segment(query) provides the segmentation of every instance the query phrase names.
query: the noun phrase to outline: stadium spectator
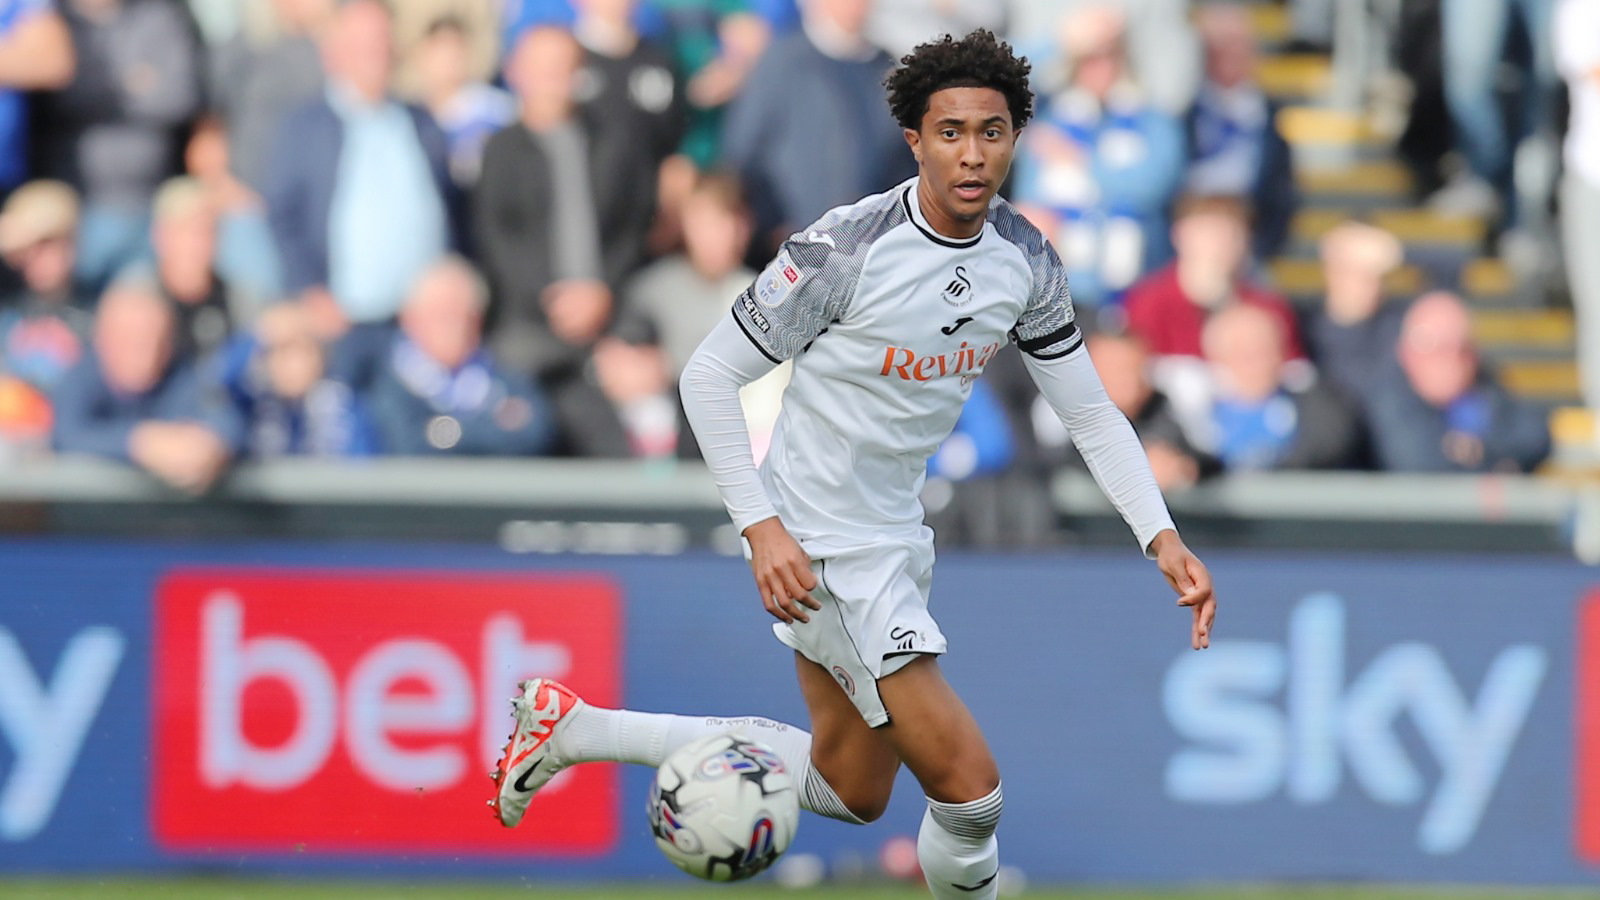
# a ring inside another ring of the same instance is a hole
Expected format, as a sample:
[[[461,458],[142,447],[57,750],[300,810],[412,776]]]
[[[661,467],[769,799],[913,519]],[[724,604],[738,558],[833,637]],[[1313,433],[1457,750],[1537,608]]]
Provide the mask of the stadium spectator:
[[[1201,334],[1207,315],[1238,302],[1267,310],[1279,323],[1290,358],[1302,357],[1293,310],[1285,298],[1250,281],[1245,275],[1250,250],[1246,208],[1237,200],[1226,197],[1192,197],[1180,202],[1171,236],[1178,253],[1175,261],[1138,282],[1128,291],[1125,305],[1128,329],[1143,340],[1150,352],[1158,356],[1203,356]]]
[[[207,118],[197,122],[185,152],[185,166],[189,177],[198,181],[217,220],[216,268],[232,283],[257,300],[282,296],[282,271],[263,198],[231,171],[229,162],[231,155],[224,129],[219,121]]]
[[[1550,436],[1543,411],[1513,396],[1480,363],[1472,340],[1469,313],[1460,299],[1448,292],[1432,292],[1418,299],[1405,314],[1395,362],[1388,367],[1369,405],[1369,419],[1378,460],[1385,470],[1421,472],[1474,471],[1529,472],[1550,453]]]
[[[684,90],[669,48],[640,34],[633,21],[638,0],[573,0],[577,15],[571,31],[585,51],[584,65],[577,82],[579,103],[631,134],[647,148],[653,166],[678,150],[684,134],[688,113]]]
[[[1279,252],[1287,238],[1297,199],[1290,147],[1277,127],[1279,104],[1267,97],[1256,79],[1256,37],[1245,7],[1229,3],[1199,7],[1196,23],[1204,45],[1204,76],[1195,101],[1186,116],[1189,164],[1185,179],[1185,190],[1194,194],[1238,197],[1247,201],[1252,214],[1251,245],[1255,258],[1264,260]]]
[[[1559,81],[1554,62],[1551,29],[1555,0],[1482,0],[1467,3],[1441,2],[1443,82],[1457,147],[1467,166],[1456,178],[1432,197],[1431,205],[1440,212],[1491,217],[1503,211],[1514,225],[1519,207],[1513,177],[1513,158],[1522,135],[1537,135],[1545,142],[1553,130]],[[1521,100],[1514,105],[1517,117],[1508,121],[1501,98],[1502,75],[1509,64],[1521,66]],[[1517,19],[1529,44],[1527,54],[1507,54],[1507,40]]]
[[[752,283],[757,274],[742,262],[753,230],[738,181],[727,175],[706,175],[698,180],[685,205],[685,252],[659,260],[644,269],[628,283],[615,335],[634,344],[652,344],[661,347],[674,382],[692,353],[719,319],[727,314],[735,298]]]
[[[299,456],[334,458],[366,456],[376,451],[372,425],[350,386],[327,376],[326,350],[317,333],[317,324],[303,306],[285,303],[264,310],[251,330],[231,343],[219,363],[220,381],[244,428],[244,454],[257,459]]]
[[[1214,380],[1208,427],[1199,443],[1230,472],[1279,469],[1327,469],[1351,467],[1360,461],[1361,435],[1358,421],[1336,392],[1315,380],[1308,369],[1287,366],[1287,335],[1280,317],[1256,305],[1236,304],[1214,314],[1205,326],[1203,342]]]
[[[650,5],[665,15],[678,69],[685,79],[684,92],[690,109],[687,129],[679,150],[702,171],[716,164],[721,154],[722,119],[728,104],[739,94],[772,38],[772,25],[745,0],[655,0]]]
[[[1041,116],[1025,131],[1017,166],[1015,195],[1025,213],[1058,248],[1071,278],[1074,299],[1090,306],[1116,301],[1141,274],[1163,264],[1169,255],[1166,211],[1183,175],[1184,151],[1182,130],[1173,118],[1150,105],[1134,83],[1126,61],[1124,18],[1113,6],[1085,6],[1068,16],[1061,32],[1072,70],[1068,87],[1044,101]]]
[[[999,34],[1005,34],[1008,16],[1005,3],[994,0],[875,0],[866,30],[869,39],[896,59],[912,51],[917,45],[938,39],[947,34],[960,38],[979,28],[984,28]]]
[[[1126,49],[1134,80],[1155,107],[1172,116],[1180,116],[1191,106],[1201,68],[1199,45],[1190,23],[1190,0],[1111,0],[1113,6],[1120,11],[1127,31]],[[1075,12],[1090,6],[1105,6],[1108,0],[1009,0],[1008,32],[1012,43],[1034,63],[1034,76],[1042,94],[1053,94],[1069,83],[1072,60],[1060,54],[1060,33]]]
[[[68,85],[74,76],[76,62],[72,39],[52,0],[4,0],[0,5],[0,196],[23,183],[29,174],[26,92],[56,90]]]
[[[240,440],[240,423],[227,406],[208,396],[194,367],[177,359],[173,353],[176,322],[173,309],[153,283],[143,277],[119,278],[100,300],[93,327],[92,351],[60,382],[54,395],[54,445],[60,452],[88,454],[135,463],[175,488],[192,493],[204,492],[224,470]]]
[[[1213,474],[1221,467],[1217,461],[1198,452],[1184,430],[1168,398],[1152,382],[1150,354],[1143,342],[1132,334],[1100,331],[1086,338],[1086,347],[1110,399],[1129,420],[1141,440],[1158,483],[1166,491],[1182,490],[1193,485],[1203,477]],[[1030,412],[1034,430],[1045,449],[1062,448],[1073,465],[1086,470],[1086,465],[1070,442],[1070,436],[1043,398],[1039,396]]]
[[[284,118],[322,94],[325,81],[318,39],[332,17],[337,0],[272,0],[267,14],[247,17],[239,33],[214,51],[212,69],[212,105],[225,124],[233,172],[255,192],[267,190],[271,155]]]
[[[871,0],[810,0],[802,5],[802,29],[773,40],[724,121],[724,162],[740,174],[748,192],[757,226],[754,254],[764,258],[786,237],[835,206],[857,200],[864,194],[882,191],[915,174],[915,164],[899,128],[882,113],[882,81],[893,60],[867,40],[864,30],[871,7]]]
[[[508,92],[475,79],[470,67],[470,44],[465,21],[453,16],[446,16],[432,23],[413,53],[421,99],[444,133],[449,143],[450,171],[457,185],[467,190],[476,183],[481,167],[484,147],[490,137],[516,118],[516,102]]]
[[[480,339],[488,295],[486,286],[470,264],[459,258],[448,258],[423,272],[401,314],[398,333],[371,389],[370,404],[383,449],[392,454],[532,455],[546,452],[553,445],[552,418],[544,396],[530,379],[499,366]]]
[[[217,270],[217,218],[203,185],[195,179],[180,176],[165,183],[155,197],[151,233],[156,281],[165,297],[172,303],[177,314],[176,353],[179,358],[200,360],[221,348],[264,298],[247,298]]]
[[[79,197],[71,187],[59,181],[37,180],[23,185],[9,196],[0,212],[0,251],[7,265],[18,273],[22,280],[22,290],[17,295],[3,298],[0,309],[11,310],[33,306],[63,307],[88,305],[73,277],[79,212]]]
[[[22,290],[0,303],[0,461],[21,454],[36,454],[48,448],[51,421],[49,396],[61,379],[83,357],[89,329],[87,313],[82,312],[72,277],[78,208],[77,196],[69,186],[55,181],[34,181],[19,187],[7,200],[0,214],[0,255],[21,276]]]
[[[675,385],[685,363],[716,322],[728,313],[734,298],[754,281],[756,273],[742,264],[753,229],[736,179],[714,175],[700,178],[684,205],[686,252],[657,261],[634,278],[628,286],[612,338],[605,339],[596,347],[595,361],[600,383],[625,422],[636,455],[657,455],[671,451],[679,435]],[[784,365],[741,391],[755,452],[760,456],[776,419],[779,398],[787,381],[788,367]]]
[[[69,0],[64,7],[77,61],[75,77],[62,89],[38,95],[34,110],[33,165],[39,176],[67,181],[80,191],[83,201],[77,260],[79,280],[96,289],[146,249],[150,200],[160,182],[175,173],[187,127],[203,108],[203,70],[198,35],[186,9],[174,0]]]
[[[427,112],[395,100],[388,91],[393,65],[390,13],[380,0],[353,0],[340,6],[321,43],[329,83],[324,95],[291,113],[282,123],[273,154],[266,199],[285,274],[285,290],[304,299],[331,337],[354,323],[360,334],[375,336],[394,317],[417,275],[456,243],[454,188],[449,176],[447,140]]]
[[[568,451],[587,456],[626,456],[631,451],[619,421],[586,370],[593,345],[612,319],[614,291],[641,263],[651,204],[650,163],[641,143],[611,123],[574,107],[573,86],[582,61],[581,49],[567,31],[543,26],[525,33],[508,65],[508,76],[521,102],[521,121],[490,138],[474,203],[475,242],[494,293],[488,337],[497,359],[510,370],[535,374],[560,412]]]
[[[463,70],[468,81],[483,83],[495,81],[499,75],[504,0],[388,0],[393,17],[395,42],[400,51],[394,87],[403,96],[425,98],[424,76],[418,51],[436,23],[448,19],[459,23],[464,41]]]
[[[1564,150],[1566,173],[1561,196],[1566,262],[1579,329],[1578,349],[1584,399],[1592,409],[1600,409],[1600,251],[1600,142],[1600,4],[1592,0],[1561,0],[1557,9],[1555,34],[1557,62],[1568,84],[1572,107],[1571,122]]]
[[[1369,399],[1378,376],[1392,359],[1404,313],[1403,305],[1385,303],[1385,280],[1403,261],[1403,247],[1398,239],[1382,229],[1356,222],[1346,222],[1330,230],[1321,240],[1320,249],[1325,292],[1322,305],[1307,318],[1305,331],[1311,357],[1320,372],[1358,408]]]

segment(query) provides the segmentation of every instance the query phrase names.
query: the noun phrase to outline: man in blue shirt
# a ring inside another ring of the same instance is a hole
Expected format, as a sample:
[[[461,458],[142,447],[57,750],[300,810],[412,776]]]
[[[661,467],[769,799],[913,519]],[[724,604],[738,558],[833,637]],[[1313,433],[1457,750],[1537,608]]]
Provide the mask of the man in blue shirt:
[[[335,332],[350,324],[381,325],[395,317],[415,276],[455,244],[455,193],[448,169],[448,144],[442,131],[426,112],[393,99],[388,90],[393,69],[392,22],[387,7],[375,0],[355,0],[340,7],[322,46],[328,81],[326,94],[288,116],[280,128],[265,192],[271,226],[281,254],[287,291],[304,296]]]

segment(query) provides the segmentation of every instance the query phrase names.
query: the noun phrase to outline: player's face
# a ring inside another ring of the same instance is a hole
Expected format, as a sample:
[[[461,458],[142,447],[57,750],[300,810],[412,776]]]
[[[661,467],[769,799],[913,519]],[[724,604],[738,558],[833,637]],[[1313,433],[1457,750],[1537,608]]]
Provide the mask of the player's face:
[[[919,197],[932,203],[933,209],[924,208],[924,214],[944,218],[955,231],[971,232],[982,223],[989,204],[1009,171],[1019,132],[1014,128],[1004,94],[992,88],[963,87],[940,90],[931,96],[920,130],[905,130],[906,138],[917,158],[923,183]]]

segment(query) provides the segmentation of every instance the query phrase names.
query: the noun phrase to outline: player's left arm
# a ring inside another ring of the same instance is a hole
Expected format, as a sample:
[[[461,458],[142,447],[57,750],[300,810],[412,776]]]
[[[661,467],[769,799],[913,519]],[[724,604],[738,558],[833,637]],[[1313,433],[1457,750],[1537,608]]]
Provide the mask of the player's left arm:
[[[1215,614],[1215,598],[1210,573],[1178,535],[1143,448],[1129,421],[1109,398],[1085,348],[1082,334],[1074,320],[1064,274],[1052,249],[1045,247],[1034,296],[1013,333],[1032,379],[1065,426],[1099,486],[1135,534],[1147,557],[1154,559],[1171,586],[1179,593],[1178,604],[1193,609],[1191,644],[1195,649],[1207,648]]]

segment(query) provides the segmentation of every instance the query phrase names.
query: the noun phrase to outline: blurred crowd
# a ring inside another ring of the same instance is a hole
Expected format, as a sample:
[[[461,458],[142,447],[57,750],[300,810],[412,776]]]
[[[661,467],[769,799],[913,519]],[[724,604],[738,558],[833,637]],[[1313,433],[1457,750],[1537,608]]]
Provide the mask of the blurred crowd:
[[[1545,412],[1512,396],[1476,352],[1466,304],[1446,291],[1390,303],[1384,279],[1403,264],[1401,242],[1370,224],[1346,222],[1321,240],[1324,302],[1301,310],[1263,284],[1262,264],[1286,247],[1298,201],[1292,151],[1278,129],[1278,108],[1256,81],[1257,39],[1246,7],[1184,0],[152,0],[0,0],[0,460],[82,452],[132,462],[179,489],[202,492],[238,459],[460,454],[610,458],[694,457],[675,391],[678,369],[786,236],[825,212],[914,175],[914,162],[884,105],[881,81],[897,57],[932,36],[992,27],[1033,58],[1038,104],[1006,193],[1060,249],[1103,381],[1143,438],[1162,484],[1176,490],[1219,472],[1272,469],[1533,470],[1549,451]],[[1572,116],[1561,196],[1579,307],[1600,302],[1600,0],[1461,0],[1442,4],[1445,92],[1465,168],[1439,180],[1441,205],[1476,203],[1517,229],[1512,135],[1556,134],[1556,109],[1518,129],[1503,124],[1490,74],[1507,27],[1523,21],[1534,51],[1505,59],[1531,67],[1534,93],[1570,84]],[[1010,352],[998,358],[930,471],[937,485],[1080,463]],[[782,368],[743,394],[758,453],[782,402]],[[1293,0],[1298,43],[1318,48],[1331,0]]]

